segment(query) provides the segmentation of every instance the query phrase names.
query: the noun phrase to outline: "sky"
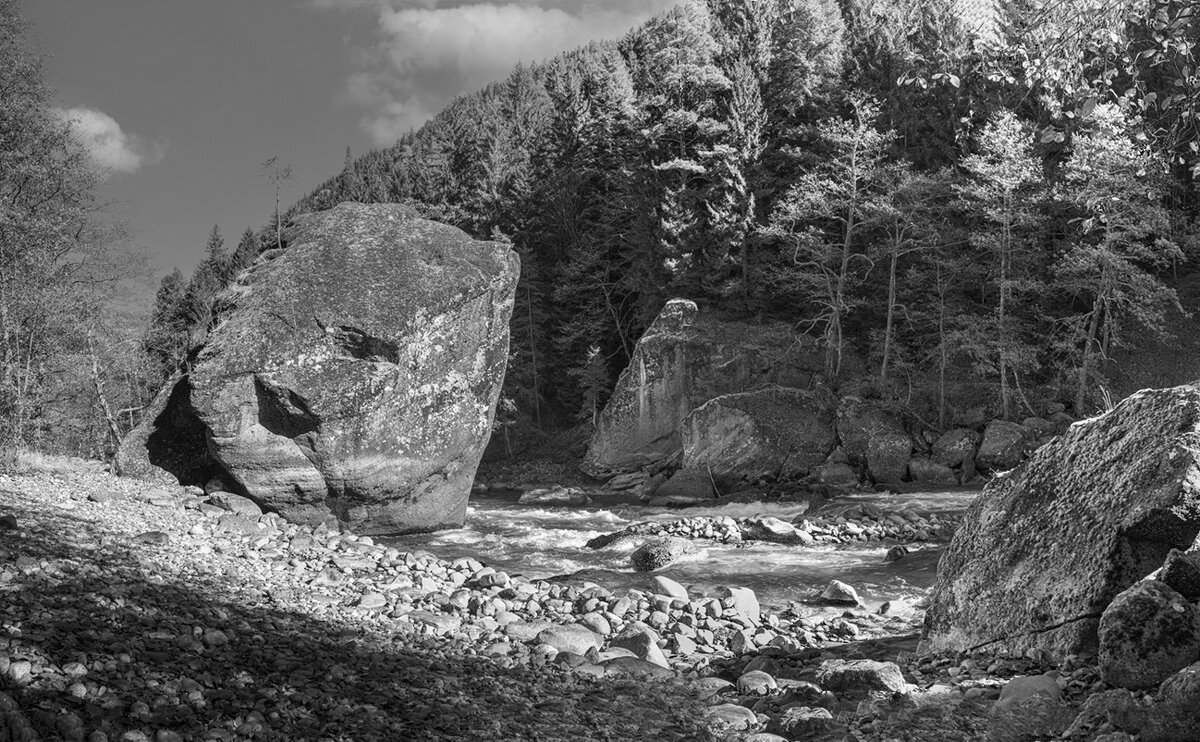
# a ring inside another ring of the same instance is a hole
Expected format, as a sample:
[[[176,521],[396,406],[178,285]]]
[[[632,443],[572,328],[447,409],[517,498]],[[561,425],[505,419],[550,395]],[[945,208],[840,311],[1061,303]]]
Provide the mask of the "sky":
[[[401,0],[19,0],[22,13],[32,25],[30,40],[46,58],[46,81],[56,93],[58,114],[68,119],[105,176],[99,195],[109,213],[125,223],[132,246],[144,249],[157,276],[179,267],[188,273],[202,257],[211,226],[218,225],[230,250],[245,229],[266,225],[274,206],[274,190],[261,165],[272,156],[293,171],[281,197],[285,206],[341,170],[347,146],[356,157],[420,126],[454,97],[504,77],[516,62],[538,62],[594,39],[615,38],[676,0],[512,0],[508,2]]]

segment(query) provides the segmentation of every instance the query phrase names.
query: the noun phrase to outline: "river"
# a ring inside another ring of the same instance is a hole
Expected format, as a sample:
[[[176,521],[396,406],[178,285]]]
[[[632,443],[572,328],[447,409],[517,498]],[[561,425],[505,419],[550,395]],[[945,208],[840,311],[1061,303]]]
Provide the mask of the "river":
[[[761,515],[790,520],[805,513],[806,504],[747,503],[682,509],[652,508],[631,503],[599,507],[552,507],[523,505],[516,502],[519,493],[472,496],[463,529],[388,539],[388,543],[407,550],[425,550],[444,558],[472,557],[496,569],[537,579],[573,574],[612,589],[649,586],[651,576],[633,571],[628,560],[635,543],[595,550],[584,547],[593,536],[617,531],[638,522],[721,515],[739,518]],[[782,610],[790,602],[812,598],[834,578],[853,585],[867,606],[876,607],[884,601],[917,600],[935,580],[937,561],[945,544],[909,545],[913,551],[900,561],[886,562],[884,557],[892,543],[856,543],[805,547],[757,542],[742,546],[697,542],[698,552],[657,573],[672,578],[700,594],[710,594],[721,585],[753,588],[764,606]],[[887,511],[905,508],[921,513],[962,514],[978,491],[954,491],[907,494],[857,494],[840,497],[825,507],[870,502]]]

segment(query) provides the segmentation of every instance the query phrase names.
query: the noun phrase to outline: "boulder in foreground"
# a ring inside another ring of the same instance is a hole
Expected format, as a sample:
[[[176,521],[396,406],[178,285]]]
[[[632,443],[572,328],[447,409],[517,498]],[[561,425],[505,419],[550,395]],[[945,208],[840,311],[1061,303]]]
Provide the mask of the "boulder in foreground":
[[[1056,656],[1097,648],[1100,616],[1115,596],[1161,566],[1172,548],[1187,550],[1200,532],[1200,469],[1195,442],[1200,431],[1200,387],[1185,386],[1172,389],[1139,391],[1102,416],[1077,423],[1057,439],[1038,449],[1022,466],[992,481],[973,503],[939,566],[939,575],[926,616],[922,645],[924,651],[1023,650],[1036,647]]]
[[[365,533],[414,532],[461,525],[476,468],[489,435],[507,358],[508,325],[519,268],[517,256],[506,244],[476,241],[454,227],[416,218],[403,206],[343,204],[329,211],[302,216],[285,234],[286,250],[266,254],[220,297],[220,320],[197,355],[189,377],[177,381],[160,413],[145,422],[146,432],[131,439],[142,449],[123,451],[123,461],[166,462],[172,427],[203,432],[207,447],[187,459],[210,460],[250,498],[296,522],[310,523],[337,518]]]

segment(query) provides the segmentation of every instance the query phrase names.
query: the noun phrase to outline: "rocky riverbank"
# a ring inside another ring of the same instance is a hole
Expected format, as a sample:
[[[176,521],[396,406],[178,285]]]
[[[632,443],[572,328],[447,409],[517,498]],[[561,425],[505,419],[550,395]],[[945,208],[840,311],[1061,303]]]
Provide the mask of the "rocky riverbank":
[[[1103,690],[1094,661],[1076,655],[1051,668],[1038,657],[915,657],[917,607],[900,605],[880,616],[852,605],[793,604],[780,613],[760,609],[753,592],[735,587],[702,596],[660,576],[653,590],[613,594],[603,586],[580,581],[532,581],[498,572],[469,558],[448,562],[431,554],[398,551],[353,534],[289,524],[234,496],[205,497],[197,490],[160,487],[94,472],[0,477],[0,739],[129,740],[232,739],[331,740],[564,740],[1012,739],[1059,734],[1075,723],[1076,739],[1092,739],[1118,722],[1097,712],[1080,722],[1075,716],[1089,694]]]

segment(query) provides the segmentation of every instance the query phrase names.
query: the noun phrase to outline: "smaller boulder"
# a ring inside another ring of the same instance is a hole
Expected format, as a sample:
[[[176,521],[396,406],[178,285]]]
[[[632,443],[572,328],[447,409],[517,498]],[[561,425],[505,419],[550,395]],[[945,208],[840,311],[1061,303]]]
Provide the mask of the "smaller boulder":
[[[892,692],[904,690],[907,685],[898,665],[892,662],[881,662],[870,660],[827,660],[822,662],[817,672],[817,682],[821,687],[831,690],[842,690],[859,691],[880,690]]]
[[[947,467],[957,467],[968,461],[973,461],[980,439],[979,433],[969,428],[954,428],[940,435],[933,444],[931,453],[933,461]]]
[[[1200,614],[1189,601],[1165,583],[1154,580],[1142,580],[1116,596],[1102,614],[1099,625],[1099,666],[1101,679],[1119,688],[1140,689],[1156,686],[1177,671],[1200,659]]]
[[[654,583],[653,591],[655,595],[660,595],[685,601],[689,599],[687,591],[681,584],[669,578],[659,575],[654,577],[653,583]]]
[[[950,485],[957,484],[957,478],[954,472],[950,467],[928,459],[911,459],[908,464],[909,478],[914,482],[934,484],[946,484]]]
[[[780,543],[793,543],[800,540],[795,525],[775,517],[762,517],[754,520],[750,523],[746,531],[746,537],[751,539],[769,541]]]
[[[561,652],[568,652],[579,655],[585,655],[589,649],[600,649],[604,639],[599,635],[583,626],[575,624],[567,624],[549,627],[536,635],[536,643],[550,646]]]
[[[760,725],[756,714],[748,708],[732,703],[726,703],[707,708],[703,713],[703,718],[710,731],[723,737],[726,733],[736,731],[748,731],[757,729]]]
[[[769,673],[759,670],[752,670],[744,673],[737,679],[736,686],[739,694],[744,695],[767,696],[778,687],[776,680]]]
[[[1031,436],[1028,429],[1016,423],[995,418],[987,424],[975,460],[978,466],[994,471],[1006,471],[1015,467],[1024,459],[1025,447]]]
[[[834,718],[829,710],[820,707],[814,708],[803,706],[791,706],[785,710],[779,721],[780,727],[795,739],[809,739],[814,738],[830,730],[835,724]]]
[[[718,594],[723,598],[731,598],[733,602],[733,608],[742,616],[749,620],[752,624],[757,625],[761,622],[761,608],[756,595],[752,589],[741,587],[722,587]]]
[[[836,580],[832,580],[819,596],[819,600],[828,604],[854,606],[861,604],[861,601],[854,588],[846,583]]]
[[[1200,598],[1200,553],[1194,552],[1184,552],[1173,548],[1169,553],[1158,575],[1157,579],[1168,585],[1190,601],[1195,601]]]
[[[634,570],[641,572],[651,572],[664,568],[684,556],[694,552],[695,548],[689,541],[679,538],[669,537],[655,539],[644,544],[634,551],[630,557]]]

